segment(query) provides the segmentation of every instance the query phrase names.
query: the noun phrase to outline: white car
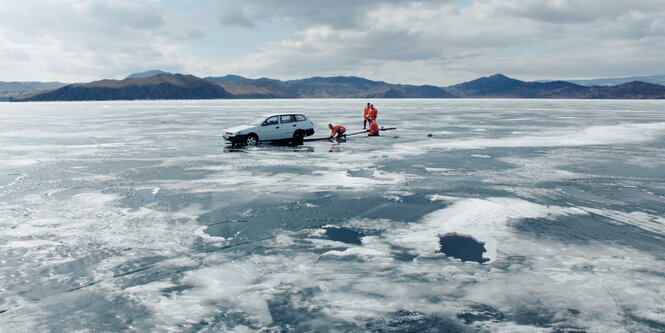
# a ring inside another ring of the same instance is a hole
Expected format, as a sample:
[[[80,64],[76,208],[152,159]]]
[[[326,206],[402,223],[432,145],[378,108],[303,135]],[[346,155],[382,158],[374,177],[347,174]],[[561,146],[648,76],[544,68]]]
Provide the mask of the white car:
[[[226,130],[223,136],[225,140],[229,142],[233,145],[243,145],[254,146],[260,141],[278,141],[291,142],[294,144],[302,144],[303,138],[314,134],[314,126],[310,119],[304,114],[297,114],[286,113],[282,114],[274,114],[264,115],[254,119],[247,124],[233,127]]]

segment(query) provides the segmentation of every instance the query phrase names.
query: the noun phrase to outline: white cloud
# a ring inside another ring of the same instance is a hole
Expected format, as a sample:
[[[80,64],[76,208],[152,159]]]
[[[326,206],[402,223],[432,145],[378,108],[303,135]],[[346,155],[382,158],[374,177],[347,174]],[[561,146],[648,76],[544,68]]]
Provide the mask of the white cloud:
[[[506,1],[494,0],[482,0],[477,2],[490,9],[493,13],[501,15],[523,17],[536,21],[552,23],[578,23],[605,22],[619,18],[634,13],[648,13],[654,11],[662,11],[664,7],[662,1],[649,0],[636,2],[627,2],[623,0],[589,0],[585,1],[563,0],[547,0],[541,1],[519,0]]]
[[[351,0],[339,0],[335,1],[321,0],[291,0],[287,1],[255,0],[218,0],[213,2],[217,11],[223,16],[229,15],[242,16],[251,21],[276,20],[290,22],[304,28],[320,25],[325,25],[337,29],[346,29],[364,27],[367,23],[367,14],[375,11],[385,5],[398,4],[408,5],[412,3],[427,4],[454,3],[454,0],[367,0],[363,1]]]
[[[125,2],[120,2],[116,0],[102,0],[90,3],[87,12],[98,22],[111,25],[116,29],[126,27],[137,29],[151,29],[165,25],[163,18],[157,13],[160,11],[151,6],[139,5],[132,5]]]
[[[178,67],[177,45],[169,44],[165,36],[165,10],[150,4],[135,4],[120,0],[98,1],[68,1],[35,3],[35,1],[5,3],[4,8],[9,14],[0,23],[1,34],[0,45],[3,49],[21,49],[32,61],[31,65],[22,64],[15,80],[52,80],[69,81],[88,80],[117,77],[119,72],[131,68],[143,68],[140,63],[165,66],[171,68]],[[18,70],[12,68],[17,63],[9,59],[2,59],[0,67],[6,75]]]
[[[553,0],[478,0],[474,1],[430,0],[310,1],[222,0],[205,3],[197,2],[106,0],[80,1],[75,0],[19,2],[0,0],[0,48],[5,56],[0,59],[1,80],[90,80],[108,77],[121,77],[134,71],[158,68],[163,70],[185,72],[202,76],[232,73],[252,77],[268,77],[290,79],[321,75],[354,75],[396,83],[448,85],[491,74],[500,73],[526,80],[537,79],[562,79],[657,74],[665,54],[665,2],[652,0],[629,3],[621,0],[591,1]],[[240,33],[244,29],[253,35]]]

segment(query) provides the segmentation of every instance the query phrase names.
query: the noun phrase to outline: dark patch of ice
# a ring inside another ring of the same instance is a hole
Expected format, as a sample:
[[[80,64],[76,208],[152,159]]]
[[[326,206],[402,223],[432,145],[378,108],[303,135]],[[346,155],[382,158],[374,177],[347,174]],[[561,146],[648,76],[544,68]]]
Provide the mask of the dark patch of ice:
[[[497,309],[491,306],[483,304],[479,304],[473,306],[468,310],[461,313],[457,315],[457,318],[463,320],[465,324],[471,324],[475,322],[499,322],[505,320],[505,315]]]
[[[350,244],[362,244],[361,239],[364,235],[364,234],[355,231],[350,229],[338,227],[327,227],[323,229],[327,230],[325,234],[330,240],[338,241]]]
[[[148,203],[155,201],[156,197],[155,198],[155,193],[152,192],[155,190],[149,189],[141,189],[143,190],[138,190],[136,191],[143,201],[143,202]]]
[[[406,310],[401,310],[387,316],[375,318],[365,323],[364,328],[374,332],[463,332],[467,331],[457,323],[451,319],[446,317]]]
[[[480,263],[488,261],[488,259],[483,258],[482,255],[486,250],[484,247],[484,243],[481,243],[470,237],[454,234],[451,234],[440,237],[441,252],[449,256],[465,261],[472,261]]]

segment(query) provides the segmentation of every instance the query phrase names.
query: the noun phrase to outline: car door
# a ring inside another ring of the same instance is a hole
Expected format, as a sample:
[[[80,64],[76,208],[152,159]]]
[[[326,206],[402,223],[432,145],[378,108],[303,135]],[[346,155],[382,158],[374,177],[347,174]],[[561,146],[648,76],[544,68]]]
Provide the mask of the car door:
[[[295,132],[298,127],[298,125],[294,116],[292,115],[281,115],[280,118],[280,135],[282,139],[288,139],[293,137],[293,133]]]
[[[280,127],[279,120],[279,116],[271,116],[266,119],[261,125],[258,131],[259,133],[259,140],[263,141],[276,140],[280,135],[279,131]]]

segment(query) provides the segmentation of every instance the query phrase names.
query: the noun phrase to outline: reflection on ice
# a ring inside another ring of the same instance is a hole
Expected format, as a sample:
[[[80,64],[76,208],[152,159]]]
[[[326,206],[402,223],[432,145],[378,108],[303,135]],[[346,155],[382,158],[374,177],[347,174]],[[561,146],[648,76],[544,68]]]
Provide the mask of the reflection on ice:
[[[314,146],[304,145],[297,145],[278,143],[262,143],[258,145],[249,147],[247,146],[232,146],[228,145],[224,146],[223,151],[226,153],[239,153],[258,152],[263,151],[286,152],[292,151],[295,152],[314,152],[315,150]]]

